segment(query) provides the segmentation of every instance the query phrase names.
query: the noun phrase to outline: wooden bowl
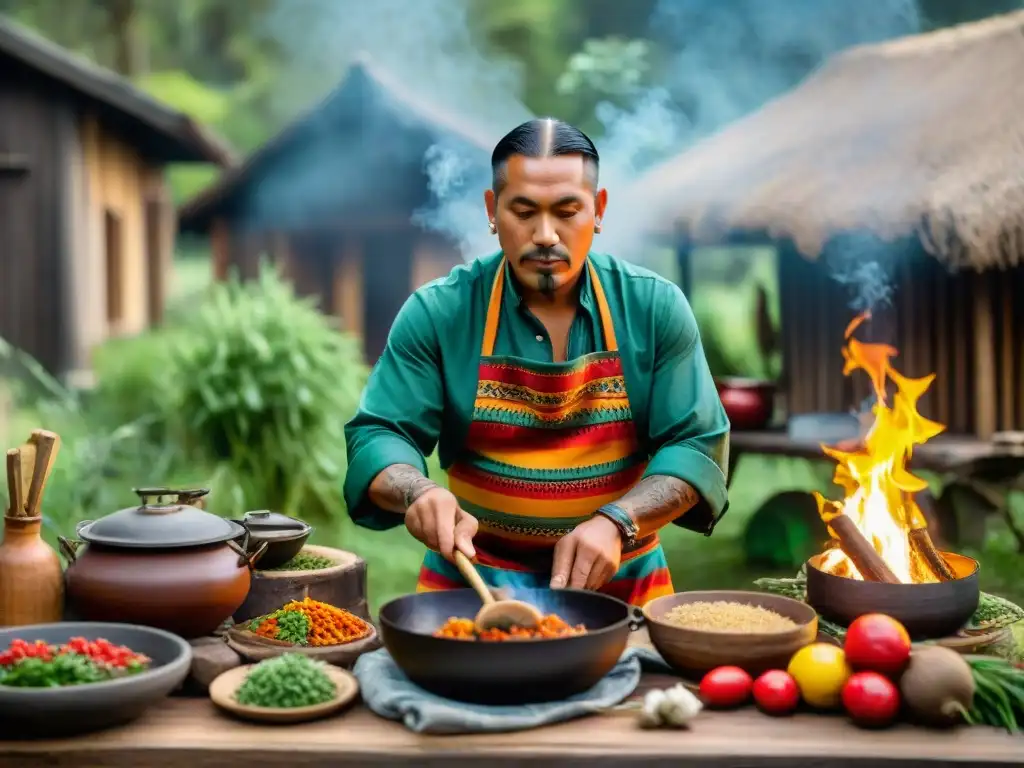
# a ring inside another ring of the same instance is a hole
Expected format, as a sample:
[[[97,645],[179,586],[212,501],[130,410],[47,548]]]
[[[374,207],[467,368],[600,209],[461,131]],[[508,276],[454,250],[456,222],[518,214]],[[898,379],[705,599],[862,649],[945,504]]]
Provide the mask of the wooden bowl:
[[[967,623],[977,610],[980,598],[977,561],[964,555],[942,552],[943,557],[959,578],[952,581],[927,584],[892,584],[863,581],[830,574],[820,569],[821,555],[812,556],[807,563],[807,601],[821,616],[842,626],[847,626],[862,614],[883,613],[902,623],[914,640],[942,638],[953,635]]]
[[[304,707],[286,708],[272,708],[239,704],[235,699],[235,695],[249,673],[257,665],[245,665],[224,672],[213,681],[209,689],[209,695],[214,704],[224,710],[240,718],[259,722],[276,723],[298,723],[320,718],[336,713],[354,700],[359,692],[358,682],[351,673],[332,666],[327,667],[325,671],[337,687],[337,694],[332,700],[319,704]]]
[[[322,646],[301,646],[259,636],[245,628],[233,627],[228,630],[226,639],[229,647],[245,659],[251,661],[259,661],[290,653],[296,653],[342,667],[351,667],[362,654],[376,649],[381,646],[376,628],[370,625],[370,633],[365,637],[345,643]]]
[[[679,672],[690,677],[699,678],[712,669],[725,665],[734,665],[754,676],[771,669],[785,669],[794,653],[818,638],[818,619],[815,610],[808,605],[797,600],[767,593],[740,591],[715,591],[683,592],[655,599],[642,608],[652,643],[666,661]],[[793,620],[798,626],[791,630],[773,633],[754,633],[722,632],[682,628],[669,623],[661,618],[676,606],[697,602],[733,602],[762,607]]]

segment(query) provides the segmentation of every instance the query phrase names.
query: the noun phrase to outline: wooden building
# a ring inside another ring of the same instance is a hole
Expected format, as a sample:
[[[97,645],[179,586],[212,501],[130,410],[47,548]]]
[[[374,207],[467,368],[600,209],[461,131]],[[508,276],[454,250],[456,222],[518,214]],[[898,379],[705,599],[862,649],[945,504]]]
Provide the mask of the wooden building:
[[[234,270],[243,280],[256,276],[262,258],[275,262],[301,295],[317,297],[323,311],[340,316],[346,330],[362,338],[367,361],[374,362],[382,350],[395,315],[412,291],[429,280],[446,274],[463,259],[456,242],[416,224],[415,214],[431,204],[430,178],[425,163],[431,148],[443,146],[476,167],[485,167],[495,143],[509,126],[487,130],[445,110],[363,56],[351,66],[341,84],[324,100],[179,210],[179,230],[210,237],[216,279],[224,279]],[[481,190],[479,226],[486,233]]]
[[[922,412],[948,425],[950,433],[986,438],[999,430],[1024,430],[1024,38],[1024,11],[939,31],[851,49],[833,58],[794,89],[639,178],[626,196],[646,206],[650,228],[675,239],[682,275],[690,275],[690,256],[699,246],[735,243],[773,243],[778,254],[784,369],[782,385],[790,414],[845,411],[869,393],[861,377],[843,377],[843,329],[852,318],[851,291],[873,277],[866,265],[876,264],[892,283],[892,304],[881,320],[869,325],[900,350],[894,366],[907,376],[937,375]]]
[[[165,165],[178,162],[227,163],[227,150],[184,115],[154,101],[115,74],[87,62],[0,17],[0,337],[31,355],[57,375],[88,368],[90,349],[110,335],[137,332],[160,319],[174,239],[174,210],[164,176]]]

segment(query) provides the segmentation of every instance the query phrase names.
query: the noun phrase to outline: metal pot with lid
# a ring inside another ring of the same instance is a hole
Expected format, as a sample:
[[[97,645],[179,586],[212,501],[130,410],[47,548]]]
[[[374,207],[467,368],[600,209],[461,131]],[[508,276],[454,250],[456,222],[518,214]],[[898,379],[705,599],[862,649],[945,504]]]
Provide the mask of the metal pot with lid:
[[[300,552],[314,530],[312,526],[301,520],[268,510],[248,511],[239,523],[249,534],[253,546],[264,543],[268,546],[259,564],[260,570],[269,570],[286,564]]]
[[[156,627],[190,638],[213,633],[243,602],[249,590],[252,569],[268,547],[265,541],[250,551],[250,535],[243,524],[222,518],[193,505],[208,493],[207,489],[183,490],[147,488],[135,489],[142,503],[93,521],[82,521],[76,528],[77,540],[59,537],[60,550],[69,563],[66,573],[66,590],[69,609],[82,620],[126,622]]]

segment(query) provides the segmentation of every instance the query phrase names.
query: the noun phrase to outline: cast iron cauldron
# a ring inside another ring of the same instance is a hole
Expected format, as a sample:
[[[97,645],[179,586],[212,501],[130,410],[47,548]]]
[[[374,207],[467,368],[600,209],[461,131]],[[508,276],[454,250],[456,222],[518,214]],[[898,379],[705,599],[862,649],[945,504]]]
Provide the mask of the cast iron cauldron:
[[[967,623],[977,610],[980,598],[977,561],[964,555],[942,552],[943,556],[958,578],[952,581],[923,584],[893,584],[856,580],[828,573],[820,569],[822,554],[810,558],[807,564],[807,601],[821,616],[842,626],[848,626],[859,616],[868,613],[883,613],[899,621],[914,640],[936,639],[953,635]]]
[[[383,605],[379,614],[382,642],[395,662],[412,681],[429,692],[458,701],[494,705],[535,703],[565,699],[591,688],[614,667],[626,647],[631,631],[640,627],[644,619],[640,610],[612,597],[595,592],[579,590],[517,589],[514,598],[534,604],[543,614],[555,613],[572,625],[582,624],[589,630],[585,635],[555,639],[496,642],[475,642],[433,637],[433,633],[451,617],[474,618],[482,603],[471,588],[407,595]]]

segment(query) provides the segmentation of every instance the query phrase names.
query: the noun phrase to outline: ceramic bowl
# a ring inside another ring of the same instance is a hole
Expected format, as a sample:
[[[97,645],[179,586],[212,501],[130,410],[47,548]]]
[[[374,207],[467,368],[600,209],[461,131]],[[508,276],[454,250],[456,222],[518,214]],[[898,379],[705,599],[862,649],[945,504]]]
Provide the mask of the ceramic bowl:
[[[649,602],[643,610],[652,643],[666,661],[679,672],[688,677],[698,679],[709,670],[725,665],[739,666],[753,676],[771,669],[786,668],[793,654],[802,647],[816,640],[818,631],[817,615],[813,608],[797,600],[767,593],[739,591],[691,591],[665,596]],[[721,632],[681,628],[665,621],[663,617],[676,606],[689,603],[718,601],[733,602],[762,607],[793,620],[798,626],[788,631],[773,633],[753,633]]]
[[[214,680],[209,689],[209,695],[214,704],[223,710],[240,718],[257,722],[278,723],[298,723],[323,718],[336,713],[355,700],[359,692],[358,682],[351,673],[333,666],[328,666],[325,671],[335,684],[338,691],[334,698],[324,703],[302,707],[290,708],[273,708],[239,704],[235,699],[236,694],[248,675],[257,665],[245,665],[224,672]]]
[[[186,641],[166,631],[135,625],[93,622],[62,622],[0,629],[0,648],[5,648],[14,640],[20,638],[29,642],[40,640],[53,644],[64,644],[77,635],[93,641],[101,637],[116,645],[124,645],[152,659],[152,667],[140,673],[110,681],[47,689],[17,688],[0,685],[0,732],[3,738],[47,738],[74,735],[123,724],[138,718],[147,708],[163,699],[180,685],[189,673],[193,652]]]

